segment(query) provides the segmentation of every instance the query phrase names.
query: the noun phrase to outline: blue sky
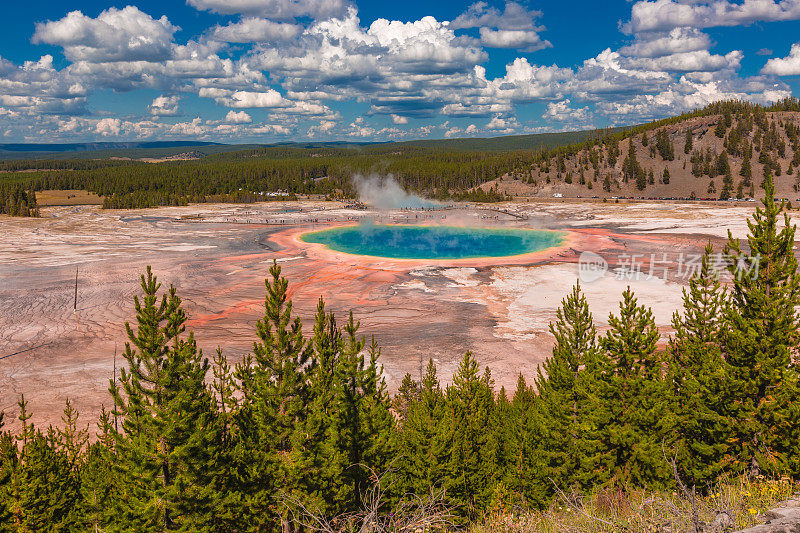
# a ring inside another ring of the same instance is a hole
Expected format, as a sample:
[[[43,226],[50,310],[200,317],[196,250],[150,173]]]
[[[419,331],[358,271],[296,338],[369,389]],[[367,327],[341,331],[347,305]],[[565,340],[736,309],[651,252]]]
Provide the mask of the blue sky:
[[[294,140],[391,140],[519,134],[633,124],[686,111],[720,99],[742,99],[765,103],[800,93],[800,0],[499,1],[470,2],[310,0],[87,0],[6,2],[0,9],[5,25],[0,37],[0,142],[51,142],[194,139],[227,142],[268,142]]]

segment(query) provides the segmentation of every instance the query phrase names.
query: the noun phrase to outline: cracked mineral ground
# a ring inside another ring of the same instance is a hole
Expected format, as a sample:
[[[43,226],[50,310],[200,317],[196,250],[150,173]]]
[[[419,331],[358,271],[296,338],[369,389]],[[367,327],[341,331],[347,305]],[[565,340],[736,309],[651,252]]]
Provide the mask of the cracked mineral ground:
[[[729,229],[740,239],[746,232],[746,217],[753,212],[753,205],[560,202],[508,203],[491,210],[463,205],[437,211],[356,211],[334,202],[301,202],[246,205],[207,205],[127,211],[101,210],[97,206],[45,207],[40,219],[3,218],[0,241],[0,409],[13,419],[19,395],[24,393],[38,425],[58,422],[67,396],[82,414],[83,423],[93,423],[102,404],[109,404],[108,386],[116,354],[120,366],[125,345],[124,322],[134,319],[133,296],[139,292],[139,276],[149,264],[165,287],[174,284],[190,318],[189,326],[208,357],[219,345],[234,363],[253,348],[256,320],[263,314],[264,280],[274,259],[280,263],[288,279],[295,310],[308,329],[320,295],[343,322],[352,309],[365,336],[374,336],[382,348],[381,360],[389,389],[395,390],[406,371],[416,377],[429,358],[435,359],[442,379],[447,383],[465,351],[472,350],[481,364],[490,367],[497,386],[513,387],[520,372],[532,380],[538,365],[548,356],[553,342],[547,328],[560,302],[577,279],[580,255],[590,250],[610,264],[604,276],[583,286],[601,332],[626,286],[631,285],[642,303],[652,307],[664,341],[669,336],[672,312],[679,308],[686,275],[683,263],[711,241],[719,250]],[[569,235],[563,246],[525,256],[452,261],[392,260],[343,254],[299,241],[302,232],[365,220],[382,223],[437,224],[562,230]],[[78,282],[77,310],[74,298],[76,267]],[[640,276],[625,268],[636,262]]]

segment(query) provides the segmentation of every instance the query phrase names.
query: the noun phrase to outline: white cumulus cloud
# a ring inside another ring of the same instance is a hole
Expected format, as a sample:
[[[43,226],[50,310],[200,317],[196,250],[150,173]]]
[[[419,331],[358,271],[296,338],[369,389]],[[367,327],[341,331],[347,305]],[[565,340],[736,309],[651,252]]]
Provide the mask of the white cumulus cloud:
[[[495,30],[484,27],[479,30],[481,41],[485,46],[495,48],[504,48],[521,49],[532,52],[553,46],[549,41],[543,41],[540,37],[537,32],[529,30]]]
[[[231,110],[227,114],[224,120],[225,123],[230,124],[246,124],[252,122],[252,118],[247,112],[243,111],[236,112]]]
[[[759,21],[771,21],[800,19],[800,0],[745,0],[741,2],[733,2],[725,0],[647,0],[637,2],[633,7],[630,21],[623,25],[623,29],[629,33],[648,31],[663,31],[678,27],[706,28],[710,27],[746,25]]]
[[[646,33],[637,35],[635,42],[620,49],[622,54],[638,57],[653,58],[674,54],[692,52],[710,49],[711,41],[708,35],[694,28],[676,28],[668,32]]]
[[[116,118],[104,118],[99,120],[95,126],[95,132],[103,136],[118,136],[120,132],[121,128],[121,123],[120,119]]]
[[[262,17],[277,20],[286,20],[298,17],[308,16],[314,18],[323,19],[341,15],[345,10],[348,4],[343,0],[187,0],[188,4],[200,10],[205,10],[228,15],[238,14]]]
[[[178,29],[164,15],[159,19],[154,19],[134,6],[128,6],[122,9],[110,8],[104,11],[95,19],[88,17],[79,11],[70,12],[61,20],[37,23],[33,39],[33,43],[43,43],[62,47],[67,58],[73,61],[105,62],[110,61],[160,61],[169,58],[173,36]]]
[[[789,56],[782,58],[773,58],[768,60],[766,64],[762,69],[762,73],[780,76],[788,76],[800,74],[800,42],[792,45]]]
[[[543,115],[543,118],[560,122],[577,123],[582,123],[588,121],[591,117],[591,113],[588,106],[577,108],[572,107],[570,99],[566,99],[562,101],[549,103]]]
[[[245,91],[243,90],[234,92],[228,96],[217,98],[217,102],[232,108],[273,108],[286,106],[288,103],[281,95],[281,94],[273,89],[268,89],[263,92]]]
[[[209,32],[209,37],[215,40],[232,43],[252,43],[270,41],[282,41],[296,38],[304,30],[301,26],[293,24],[276,22],[261,18],[247,17],[224,26],[217,26]]]
[[[156,116],[175,116],[179,114],[179,103],[180,97],[176,96],[163,96],[156,97],[150,105],[149,108],[151,115]]]
[[[492,48],[508,48],[532,52],[553,46],[550,42],[542,39],[538,34],[546,28],[536,23],[536,19],[542,16],[541,12],[527,9],[519,3],[511,1],[506,2],[503,12],[483,1],[479,1],[471,5],[466,12],[462,14],[450,23],[449,28],[458,29],[479,28],[480,41],[485,46]]]

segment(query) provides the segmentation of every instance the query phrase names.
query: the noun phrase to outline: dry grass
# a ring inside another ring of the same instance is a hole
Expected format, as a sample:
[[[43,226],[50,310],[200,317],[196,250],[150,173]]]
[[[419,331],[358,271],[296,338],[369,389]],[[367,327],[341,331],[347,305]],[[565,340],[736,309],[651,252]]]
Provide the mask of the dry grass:
[[[371,469],[373,484],[361,496],[361,510],[329,518],[312,504],[308,504],[288,494],[283,494],[283,501],[293,521],[303,530],[321,533],[440,533],[458,531],[452,506],[447,503],[443,492],[432,492],[425,496],[408,496],[391,507],[385,493],[388,472],[380,475]]]
[[[664,532],[727,531],[743,529],[761,523],[760,515],[795,494],[800,487],[786,478],[775,480],[759,479],[755,480],[741,479],[719,484],[705,496],[697,496],[695,503],[698,515],[694,518],[691,498],[675,492],[626,491],[619,489],[607,489],[585,498],[575,495],[562,494],[548,510],[540,512],[521,511],[510,508],[500,508],[490,512],[480,524],[472,527],[470,533],[583,533],[628,532]],[[699,528],[694,525],[697,520]]]
[[[96,194],[81,190],[49,190],[45,191],[40,191],[36,193],[37,204],[41,207],[46,206],[61,206],[84,205],[102,205],[103,199]]]
[[[531,511],[498,502],[508,499],[509,493],[499,485],[493,498],[492,508],[481,521],[464,529],[455,518],[454,509],[447,503],[443,493],[431,494],[425,497],[411,498],[393,506],[385,499],[381,478],[377,476],[375,484],[363,494],[362,510],[328,519],[317,510],[288,495],[283,495],[290,519],[305,530],[321,533],[499,533],[720,533],[744,529],[764,522],[764,513],[797,494],[799,485],[786,478],[772,480],[743,478],[717,484],[707,495],[693,497],[690,492],[660,492],[606,488],[588,497],[562,492],[550,508],[544,511]]]

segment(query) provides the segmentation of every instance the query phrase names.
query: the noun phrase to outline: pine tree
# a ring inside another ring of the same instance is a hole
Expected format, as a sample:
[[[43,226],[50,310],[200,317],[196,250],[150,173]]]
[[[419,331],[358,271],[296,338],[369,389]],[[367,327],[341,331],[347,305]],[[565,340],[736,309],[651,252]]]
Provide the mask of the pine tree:
[[[606,174],[603,181],[603,190],[606,192],[610,192],[612,183],[611,184],[611,179],[609,174]]]
[[[700,268],[683,291],[683,313],[674,312],[672,323],[676,333],[669,342],[667,381],[670,398],[670,420],[673,445],[676,451],[676,463],[683,480],[691,486],[705,487],[716,480],[725,468],[727,446],[725,440],[727,429],[723,415],[727,401],[723,389],[725,375],[721,344],[724,312],[727,304],[725,293],[712,260],[713,249],[709,243],[702,258]]]
[[[254,343],[252,358],[245,358],[236,370],[243,403],[236,416],[236,425],[239,437],[236,463],[242,473],[240,483],[240,497],[245,501],[252,525],[265,528],[278,522],[285,533],[292,529],[288,509],[276,502],[277,491],[282,490],[289,494],[295,493],[300,475],[292,459],[292,443],[295,431],[305,418],[307,391],[305,369],[310,353],[303,336],[300,319],[292,316],[292,302],[288,298],[288,282],[281,274],[281,267],[274,261],[266,281],[265,314],[255,325],[259,341]]]
[[[723,151],[717,156],[716,165],[715,163],[716,171],[716,175],[730,175],[730,168],[729,161],[727,156],[727,152]]]
[[[444,396],[437,377],[436,367],[433,360],[429,360],[425,374],[421,382],[418,399],[410,404],[407,416],[397,435],[398,465],[398,488],[401,493],[421,495],[441,488],[441,472],[444,455],[440,446],[445,443],[436,440],[442,432],[441,424],[444,411]]]
[[[17,404],[19,408],[19,414],[17,418],[20,420],[22,426],[20,432],[15,437],[16,441],[20,444],[21,448],[20,454],[24,459],[25,450],[28,443],[35,436],[35,426],[29,421],[33,415],[27,410],[28,403],[25,399],[24,394],[21,394]]]
[[[619,145],[619,141],[615,139],[606,142],[606,147],[608,163],[609,167],[615,167],[620,153]]]
[[[22,527],[21,531],[35,531],[47,529],[57,531],[72,531],[77,525],[75,507],[79,492],[78,479],[70,464],[66,451],[60,450],[54,430],[45,435],[37,430],[26,443],[22,454],[24,458],[19,471],[19,484],[21,488],[18,504]]]
[[[236,386],[234,374],[222,350],[218,346],[211,366],[213,379],[208,389],[211,415],[203,426],[203,437],[206,447],[203,454],[197,457],[205,473],[206,484],[205,490],[196,494],[195,499],[203,498],[203,524],[197,525],[213,531],[229,531],[238,529],[249,523],[243,512],[245,505],[238,489],[243,485],[241,473],[241,443],[235,422],[240,406],[235,394]]]
[[[511,402],[511,415],[508,420],[514,430],[511,434],[512,438],[508,451],[509,459],[507,463],[504,481],[511,491],[517,494],[521,504],[541,509],[549,502],[552,491],[552,482],[547,478],[545,442],[542,438],[543,430],[543,410],[540,406],[540,400],[533,387],[529,387],[521,373],[518,378],[516,390]]]
[[[377,362],[381,352],[373,340],[368,349],[368,361],[364,356],[365,341],[357,337],[358,325],[351,315],[342,332],[336,325],[334,314],[325,312],[324,301],[319,301],[311,345],[314,354],[309,368],[308,411],[295,432],[292,458],[297,476],[295,499],[325,515],[332,516],[359,510],[361,503],[360,498],[375,480],[374,475],[383,475],[393,455],[394,445],[394,425],[390,409],[391,403]]]
[[[687,129],[684,147],[684,153],[688,155],[692,152],[693,148],[693,135],[691,129]]]
[[[656,147],[661,157],[666,161],[673,161],[675,157],[674,152],[674,146],[666,130],[662,128],[656,133]]]
[[[742,164],[740,171],[740,176],[743,176],[748,184],[752,176],[752,171],[750,159],[751,158],[745,157]]]
[[[645,189],[647,185],[647,175],[641,167],[637,169],[636,178],[636,185],[637,189],[641,191]]]
[[[395,420],[391,411],[391,398],[388,393],[383,371],[383,366],[377,363],[381,356],[381,351],[373,335],[368,346],[365,359],[363,352],[358,354],[359,360],[364,361],[363,368],[360,374],[360,394],[362,399],[361,411],[359,415],[360,432],[361,436],[358,443],[364,448],[360,454],[362,462],[368,467],[364,480],[372,480],[371,472],[385,472],[395,455],[393,435],[395,431]]]
[[[71,464],[67,449],[59,440],[59,433],[51,427],[45,435],[29,421],[32,415],[27,409],[27,402],[22,395],[18,403],[20,411],[18,418],[22,424],[22,428],[16,439],[18,444],[14,444],[10,435],[6,434],[0,439],[0,485],[0,513],[4,514],[6,519],[0,526],[7,524],[10,531],[31,531],[44,530],[63,531],[75,529],[78,524],[76,506],[79,485],[77,465]],[[77,415],[73,410],[69,410],[68,420],[73,421]]]
[[[138,324],[136,331],[126,322],[128,340],[124,354],[128,367],[121,370],[119,382],[111,380],[110,389],[116,405],[114,415],[122,417],[122,431],[116,435],[116,472],[124,489],[123,496],[117,500],[120,505],[118,518],[124,523],[134,525],[139,531],[163,531],[184,528],[196,528],[210,519],[206,506],[209,502],[207,473],[209,453],[214,452],[206,441],[206,428],[212,424],[210,407],[211,398],[204,381],[209,365],[198,349],[191,333],[185,338],[181,337],[187,319],[173,286],[158,300],[160,285],[149,267],[141,278],[143,299],[134,298]]]
[[[669,169],[665,167],[662,176],[662,183],[666,185],[670,183],[670,178],[671,180]]]
[[[362,495],[373,483],[375,474],[383,474],[393,455],[392,442],[393,419],[390,410],[390,402],[377,360],[381,353],[373,339],[368,349],[368,362],[362,352],[366,342],[356,336],[359,326],[350,312],[348,323],[344,326],[345,346],[335,370],[334,437],[332,445],[339,460],[340,473],[336,498],[344,510],[351,512],[360,508]]]
[[[637,159],[633,142],[633,138],[630,138],[629,145],[628,154],[623,162],[623,166],[622,170],[623,174],[623,180],[626,184],[629,180],[633,179],[637,180],[637,186],[642,191],[646,186],[646,177]],[[642,179],[644,181],[643,186],[640,187]]]
[[[488,371],[481,376],[476,362],[471,353],[467,352],[453,379],[453,384],[447,389],[444,413],[439,439],[447,445],[442,467],[442,481],[448,497],[457,507],[457,511],[465,518],[475,518],[491,498],[498,476],[498,441],[497,428],[489,424],[494,418],[495,403],[492,390],[492,382]]]
[[[11,432],[0,432],[0,523],[4,529],[0,530],[12,531],[20,528],[20,522],[16,505],[18,498],[18,478],[19,462],[18,451]]]
[[[341,507],[334,499],[337,477],[340,473],[339,460],[333,447],[333,437],[335,430],[333,410],[335,406],[336,396],[334,389],[335,375],[341,354],[344,349],[344,339],[333,314],[326,312],[324,301],[320,299],[318,305],[311,344],[313,351],[308,373],[309,377],[307,396],[308,413],[294,434],[293,459],[298,471],[303,473],[299,476],[297,491],[294,497],[299,499],[307,506],[329,516],[341,513]]]
[[[748,224],[747,252],[730,232],[725,252],[730,259],[729,270],[732,276],[731,305],[728,309],[723,339],[724,355],[726,359],[726,393],[731,429],[730,440],[733,463],[736,470],[757,474],[762,468],[772,472],[782,472],[787,466],[795,421],[789,419],[793,408],[785,401],[796,392],[797,373],[790,358],[800,342],[800,325],[796,309],[800,302],[800,279],[797,272],[797,261],[793,252],[795,231],[788,214],[784,212],[783,227],[779,229],[779,220],[783,206],[774,199],[774,185],[770,173],[765,171],[764,187],[765,197]]]
[[[98,432],[98,440],[90,445],[83,456],[83,464],[80,470],[80,500],[78,504],[78,514],[80,522],[88,529],[92,531],[109,530],[114,523],[114,501],[118,496],[118,492],[115,486],[116,477],[113,466],[115,434],[109,412],[103,406],[97,426]]]
[[[519,493],[512,492],[507,483],[507,473],[510,466],[515,464],[516,449],[518,444],[520,435],[518,430],[520,421],[514,418],[517,413],[507,395],[505,387],[501,387],[495,398],[495,406],[491,423],[496,429],[496,455],[498,475],[496,477],[490,501],[483,503],[489,512],[503,512],[512,505],[516,505],[520,503]]]
[[[218,347],[213,361],[212,372],[214,378],[212,384],[214,403],[214,409],[218,414],[221,432],[227,437],[224,438],[230,438],[232,430],[233,416],[239,406],[235,394],[236,384],[233,376],[233,372],[221,348]]]
[[[88,441],[88,431],[84,429],[79,429],[77,423],[79,414],[72,406],[67,397],[64,412],[62,416],[62,427],[58,428],[56,431],[60,448],[66,453],[71,468],[77,468],[82,452]]]
[[[630,288],[623,292],[619,316],[609,316],[609,330],[601,340],[602,348],[598,366],[599,373],[598,402],[595,406],[595,427],[602,428],[596,448],[596,460],[619,482],[651,487],[664,486],[670,476],[663,455],[662,444],[664,416],[667,408],[663,375],[663,362],[656,350],[659,335],[651,310],[639,305]]]
[[[25,399],[23,394],[17,402],[19,413],[17,417],[22,426],[19,432],[13,436],[9,433],[4,434],[0,442],[0,450],[3,456],[3,476],[5,480],[2,497],[8,520],[3,523],[12,523],[11,531],[25,531],[28,518],[25,502],[25,493],[28,489],[24,484],[24,473],[27,463],[27,455],[30,449],[29,444],[33,442],[37,434],[35,426],[29,422],[32,415],[27,408],[28,403]]]
[[[398,422],[402,424],[406,420],[410,406],[419,398],[419,384],[411,377],[410,373],[406,373],[399,387],[397,393],[392,400],[392,407],[397,416]]]
[[[723,185],[720,197],[721,200],[727,200],[731,197],[733,189],[733,179],[730,173],[729,169],[723,178]]]
[[[580,288],[577,282],[571,293],[564,299],[556,314],[556,322],[549,325],[555,340],[552,356],[540,366],[536,382],[539,398],[538,408],[541,414],[541,448],[544,458],[545,477],[562,489],[569,489],[573,487],[588,488],[590,484],[584,474],[591,468],[587,465],[589,440],[587,418],[592,407],[590,374],[594,372],[597,359],[596,331],[587,301]]]
[[[716,137],[721,139],[725,137],[725,135],[727,128],[724,118],[720,117],[716,125],[714,132]]]

